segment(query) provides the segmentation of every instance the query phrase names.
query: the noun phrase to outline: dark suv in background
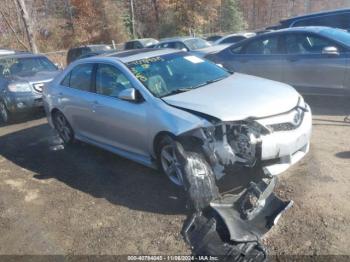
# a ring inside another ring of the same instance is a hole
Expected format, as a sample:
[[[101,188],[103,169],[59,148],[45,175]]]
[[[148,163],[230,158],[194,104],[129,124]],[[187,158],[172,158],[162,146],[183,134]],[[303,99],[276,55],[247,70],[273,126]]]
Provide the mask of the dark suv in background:
[[[266,28],[269,30],[275,30],[292,27],[318,26],[325,26],[337,28],[342,29],[349,31],[350,29],[350,9],[339,9],[341,10],[336,10],[317,13],[309,14],[310,15],[299,16],[280,21],[279,25],[273,26]]]
[[[102,44],[98,44],[96,45],[87,45],[73,48],[68,51],[67,58],[67,65],[68,65],[74,61],[92,52],[101,52],[105,51],[107,52],[113,49],[108,45]]]
[[[60,71],[46,56],[29,53],[17,53],[10,55],[0,56],[0,123],[6,123],[17,113],[26,113],[43,106],[42,93],[44,85],[52,80]]]

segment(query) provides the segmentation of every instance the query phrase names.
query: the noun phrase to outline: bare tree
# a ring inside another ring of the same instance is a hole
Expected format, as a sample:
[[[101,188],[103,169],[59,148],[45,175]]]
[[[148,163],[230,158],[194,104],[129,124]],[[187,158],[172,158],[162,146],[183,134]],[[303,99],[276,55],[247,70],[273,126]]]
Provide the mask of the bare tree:
[[[21,13],[21,17],[23,21],[23,23],[28,41],[30,48],[33,53],[38,53],[38,50],[35,39],[35,35],[33,33],[31,21],[29,17],[25,2],[25,0],[16,0],[17,3]]]

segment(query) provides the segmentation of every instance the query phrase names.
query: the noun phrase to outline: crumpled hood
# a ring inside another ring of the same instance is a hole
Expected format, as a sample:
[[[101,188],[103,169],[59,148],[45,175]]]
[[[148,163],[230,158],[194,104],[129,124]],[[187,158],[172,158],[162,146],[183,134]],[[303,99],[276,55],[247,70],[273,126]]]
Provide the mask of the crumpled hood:
[[[300,96],[297,91],[289,85],[261,78],[237,73],[223,80],[183,93],[163,98],[164,101],[171,105],[178,107],[195,111],[218,118],[223,121],[233,121],[242,120],[250,117],[257,118],[266,117],[286,112],[296,107]]]
[[[32,74],[28,75],[24,75],[20,76],[16,75],[11,76],[10,80],[13,81],[27,82],[31,83],[44,82],[50,81],[60,73],[60,71],[58,70],[56,71],[42,71]]]

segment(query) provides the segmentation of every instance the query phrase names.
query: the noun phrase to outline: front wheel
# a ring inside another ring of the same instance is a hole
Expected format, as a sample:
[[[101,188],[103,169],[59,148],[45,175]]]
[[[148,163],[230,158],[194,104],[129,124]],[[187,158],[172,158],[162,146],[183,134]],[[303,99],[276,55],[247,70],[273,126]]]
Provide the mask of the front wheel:
[[[164,174],[169,178],[171,182],[178,186],[183,186],[183,176],[180,164],[177,158],[175,153],[174,140],[169,136],[165,136],[160,143],[159,147],[158,154],[159,165]]]
[[[4,102],[0,101],[0,121],[6,124],[7,123],[8,123],[10,118],[9,111],[8,111]]]
[[[73,143],[74,139],[74,132],[68,121],[65,117],[61,112],[55,112],[53,116],[53,121],[55,128],[58,133],[58,134],[65,144],[69,144]]]

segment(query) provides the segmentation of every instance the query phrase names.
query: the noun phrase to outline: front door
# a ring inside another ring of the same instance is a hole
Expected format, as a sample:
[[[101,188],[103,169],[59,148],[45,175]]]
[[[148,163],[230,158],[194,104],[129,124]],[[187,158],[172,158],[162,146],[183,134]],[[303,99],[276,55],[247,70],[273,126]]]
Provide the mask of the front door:
[[[345,76],[348,64],[349,55],[342,51],[342,47],[335,43],[325,38],[313,34],[305,33],[300,33],[296,34],[287,34],[284,39],[286,52],[286,63],[283,69],[284,73],[284,82],[285,82],[293,86],[302,93],[309,94],[316,94],[335,95],[343,93]],[[324,54],[323,51],[326,47],[334,47],[338,49],[339,54]]]
[[[93,107],[93,120],[95,128],[95,139],[99,142],[120,149],[141,155],[147,156],[147,144],[148,126],[146,122],[147,102],[136,103],[122,100],[117,97],[122,90],[132,87],[131,83],[127,78],[116,66],[108,64],[98,64],[96,71],[96,98]]]

